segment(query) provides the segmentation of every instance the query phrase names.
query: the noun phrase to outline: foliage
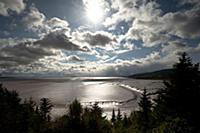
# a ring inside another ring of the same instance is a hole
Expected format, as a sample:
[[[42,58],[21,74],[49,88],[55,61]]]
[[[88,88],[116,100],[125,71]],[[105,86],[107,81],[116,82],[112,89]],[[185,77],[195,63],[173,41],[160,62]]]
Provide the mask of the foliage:
[[[115,112],[114,108],[113,108],[111,121],[114,125],[116,120]]]
[[[46,127],[45,129],[46,123],[39,112],[37,110],[36,104],[31,98],[28,100],[26,100],[22,103],[20,98],[19,97],[17,92],[13,91],[9,91],[1,85],[0,86],[0,132],[3,133],[42,133],[46,131],[47,129]]]
[[[40,114],[44,120],[49,122],[50,120],[50,112],[53,106],[53,105],[49,99],[47,98],[43,98],[41,99],[40,100]]]
[[[159,122],[160,121],[168,121],[166,120],[170,118],[169,117],[173,119],[178,117],[178,118],[186,120],[186,123],[194,127],[195,132],[199,131],[200,117],[200,113],[199,115],[200,110],[198,107],[200,99],[200,81],[199,68],[199,64],[192,64],[191,58],[186,55],[188,54],[184,53],[183,53],[179,59],[179,62],[174,65],[174,72],[171,76],[170,80],[164,82],[165,86],[165,88],[158,93],[160,93],[157,100],[156,101],[157,104],[154,111]]]
[[[149,95],[148,96],[147,91],[145,88],[142,94],[140,102],[138,103],[140,108],[140,111],[138,112],[139,118],[138,123],[140,124],[139,128],[140,127],[141,132],[146,133],[151,127],[151,118],[152,110],[151,112],[152,103],[151,103]]]

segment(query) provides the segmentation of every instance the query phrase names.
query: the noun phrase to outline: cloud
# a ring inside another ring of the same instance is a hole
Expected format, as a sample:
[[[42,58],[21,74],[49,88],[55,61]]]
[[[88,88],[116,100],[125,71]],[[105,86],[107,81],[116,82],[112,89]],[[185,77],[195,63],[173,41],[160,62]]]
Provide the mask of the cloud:
[[[1,0],[0,3],[0,15],[7,16],[11,15],[10,14],[10,10],[11,11],[15,12],[19,14],[20,13],[25,9],[26,5],[24,2],[24,0]]]
[[[67,57],[68,62],[69,61],[71,61],[74,62],[72,61],[79,62],[85,61],[78,56],[76,55],[71,55]]]
[[[198,7],[194,7],[190,10],[183,11],[179,11],[174,13],[168,13],[163,16],[163,18],[161,18],[163,25],[164,23],[163,28],[164,28],[163,30],[170,32],[170,33],[178,36],[182,38],[192,38],[199,37],[200,35],[200,24],[199,26],[200,20],[200,6],[196,6]]]
[[[163,46],[162,50],[161,50],[163,54],[168,55],[168,54],[172,54],[177,55],[177,54],[185,51],[189,48],[186,43],[185,45],[183,42],[179,41],[171,41],[169,42],[168,43],[168,44]]]
[[[139,6],[137,10],[132,10],[133,14],[128,17],[133,17],[132,20],[132,24],[129,28],[127,33],[123,36],[126,41],[131,39],[132,40],[140,40],[144,43],[142,45],[145,47],[151,47],[160,44],[164,44],[171,40],[171,36],[175,36],[184,39],[192,39],[200,37],[200,24],[199,26],[200,20],[200,4],[196,4],[192,5],[192,7],[186,10],[180,10],[173,12],[167,12],[163,13],[162,9],[160,9],[158,4],[155,2],[149,2]],[[195,3],[196,1],[195,0],[191,0],[190,3]],[[124,11],[129,9],[123,7]]]
[[[139,59],[134,58],[131,60],[124,60],[118,59],[113,63],[107,63],[101,64],[101,70],[99,70],[99,73],[103,75],[112,75],[117,76],[121,75],[121,76],[134,74],[136,73],[152,71],[167,67],[159,61],[162,59],[159,52],[153,52],[148,55],[145,56],[147,57],[141,58],[137,58]]]
[[[99,45],[100,46],[104,46],[111,43],[115,41],[115,39],[116,38],[112,37],[112,35],[105,32],[98,32],[94,33],[88,32],[83,35],[85,41],[91,45],[91,46],[95,46]]]
[[[65,29],[70,31],[69,24],[66,20],[63,20],[59,18],[55,17],[51,18],[51,19],[47,21],[47,25],[54,30]]]
[[[43,33],[44,35],[47,34],[54,32],[57,32],[64,33],[68,36],[70,36],[71,28],[70,29],[68,21],[61,19],[57,17],[54,17],[44,22],[43,27],[44,31],[43,29],[44,33]]]
[[[184,4],[182,5],[187,4],[189,3],[190,4],[199,4],[199,0],[180,0],[182,1],[176,0],[179,2],[181,3],[179,4]]]
[[[130,27],[128,31],[124,36],[125,40],[133,39],[134,40],[141,40],[143,42],[143,46],[147,47],[151,47],[156,45],[160,43],[165,43],[169,40],[169,36],[165,34],[162,34],[162,32],[158,30],[157,31],[157,26],[154,26],[154,24],[151,26],[147,27],[147,25],[152,25],[148,23],[150,23],[137,20],[136,19],[133,23],[132,27]]]
[[[63,50],[72,51],[84,51],[85,53],[85,48],[81,48],[81,47],[71,42],[69,37],[68,37],[63,33],[56,31],[58,32],[53,32],[46,35],[40,39],[36,40],[37,39],[24,39],[20,40],[12,39],[0,39],[0,45],[1,43],[0,50],[0,68],[4,71],[8,71],[12,72],[17,71],[22,72],[26,70],[28,72],[37,71],[34,67],[38,67],[38,71],[42,71],[51,70],[56,70],[53,67],[57,68],[57,71],[59,71],[59,65],[62,61],[77,62],[85,61],[79,57],[75,55],[71,55],[68,57],[64,54]],[[44,65],[48,64],[48,66]]]
[[[109,17],[105,20],[104,25],[107,27],[114,26],[118,24],[123,21],[127,22],[132,21],[136,18],[142,20],[148,20],[152,19],[156,16],[160,15],[161,11],[162,10],[158,9],[159,5],[155,2],[148,2],[145,0],[112,0],[112,4],[111,8],[114,10],[116,10],[117,11],[110,16],[112,17]]]
[[[102,46],[111,45],[117,41],[115,36],[110,33],[102,31],[98,31],[93,33],[89,31],[80,32],[78,31],[73,33],[72,32],[72,37],[74,37],[74,41],[75,40],[82,43],[86,43],[90,45],[91,46]]]
[[[41,39],[37,41],[34,42],[34,44],[41,46],[39,47],[49,48],[60,49],[74,51],[85,51],[84,47],[83,49],[78,45],[74,44],[71,40],[70,42],[70,37],[68,37],[65,33],[58,31],[54,31],[56,32],[52,32],[46,35]]]
[[[104,25],[108,27],[109,26],[115,25],[116,24],[122,21],[128,21],[133,19],[132,13],[129,11],[134,10],[135,5],[136,7],[136,2],[139,0],[111,0],[111,10],[112,8],[115,12],[110,16],[112,17],[107,18],[104,23]]]
[[[35,30],[39,38],[35,39],[27,39],[27,38],[20,40],[16,38],[0,39],[0,71],[21,72],[25,72],[29,73],[33,72],[46,73],[57,72],[70,74],[90,74],[90,73],[106,75],[127,75],[140,72],[157,70],[158,69],[169,67],[177,60],[177,57],[180,52],[186,52],[195,57],[196,61],[199,61],[200,45],[197,45],[200,35],[200,5],[198,0],[184,0],[182,1],[176,0],[180,3],[169,9],[162,8],[162,2],[149,0],[99,0],[101,5],[105,12],[105,21],[97,27],[93,29],[89,26],[85,25],[78,26],[74,18],[77,16],[71,16],[69,15],[67,20],[65,20],[62,13],[55,17],[49,18],[44,15],[52,16],[51,12],[42,13],[34,5],[30,6],[28,10],[17,17],[13,17],[13,23],[19,19],[17,18],[22,18],[21,22],[26,26],[25,33],[29,32],[28,37],[33,31],[33,35],[35,35]],[[11,15],[12,12],[21,13],[24,9],[22,8],[12,8],[11,4],[16,5],[15,0],[12,4],[10,0],[1,0],[0,5],[0,15],[7,16]],[[1,34],[5,37],[11,37],[19,31],[13,34],[11,30],[7,32],[2,31]],[[83,5],[85,7],[89,0],[84,0]],[[123,32],[119,31],[122,26],[123,28]],[[19,4],[23,0],[18,0]],[[71,25],[68,23],[70,22],[74,23]],[[16,28],[20,28],[21,24]],[[31,30],[31,32],[26,29]]]
[[[132,23],[133,24],[128,27],[128,30],[126,34],[125,32],[124,39],[125,40],[140,40],[144,42],[143,46],[147,47],[151,47],[159,43],[167,40],[167,37],[161,34],[161,32],[158,27],[159,24],[160,26],[160,22],[157,20],[161,17],[162,11],[159,7],[159,4],[154,1],[150,1],[142,0],[143,1],[137,0],[123,0],[125,1],[119,0],[113,0],[112,7],[112,8],[116,10],[116,12],[109,17],[103,24],[107,27],[117,27],[115,26],[122,22]]]
[[[22,42],[22,43],[11,45],[3,45],[5,46],[0,49],[1,53],[0,54],[0,66],[3,67],[8,67],[6,68],[12,67],[16,67],[20,65],[27,65],[31,63],[33,63],[41,58],[45,57],[43,56],[48,56],[53,55],[52,51],[38,47],[31,43]]]
[[[71,28],[69,27],[69,23],[65,20],[61,19],[57,17],[52,17],[54,18],[47,19],[45,15],[42,13],[34,6],[34,5],[30,7],[30,11],[23,17],[21,22],[29,29],[30,29],[35,32],[36,30],[39,37],[49,34],[53,32],[58,32],[63,33],[64,31],[66,35],[70,36]]]
[[[45,21],[45,15],[38,10],[35,6],[31,6],[30,9],[30,13],[29,11],[27,15],[22,18],[22,23],[28,27],[30,29],[36,29],[43,26],[43,22]]]

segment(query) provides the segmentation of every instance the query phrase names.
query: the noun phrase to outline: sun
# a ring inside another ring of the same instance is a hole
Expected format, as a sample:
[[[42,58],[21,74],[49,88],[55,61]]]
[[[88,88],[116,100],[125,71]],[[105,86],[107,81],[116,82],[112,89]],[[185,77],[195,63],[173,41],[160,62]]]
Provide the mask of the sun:
[[[102,7],[100,1],[96,0],[87,0],[85,3],[86,15],[88,20],[95,24],[100,23],[102,20],[104,16],[104,12]]]

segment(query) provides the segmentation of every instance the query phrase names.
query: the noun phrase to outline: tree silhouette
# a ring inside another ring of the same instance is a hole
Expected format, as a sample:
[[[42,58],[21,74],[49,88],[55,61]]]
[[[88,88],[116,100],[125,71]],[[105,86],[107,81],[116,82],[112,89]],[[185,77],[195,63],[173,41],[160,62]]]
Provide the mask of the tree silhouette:
[[[122,119],[122,117],[120,109],[118,107],[117,119],[117,121],[121,121]]]
[[[148,94],[146,89],[144,89],[144,90],[141,97],[140,102],[138,103],[140,108],[139,115],[141,129],[143,133],[146,133],[147,131],[150,127],[150,116],[152,111],[151,110],[152,104],[150,100],[150,98]]]
[[[115,124],[116,120],[115,111],[113,107],[111,122],[113,123],[111,124]]]
[[[155,108],[156,115],[158,120],[163,121],[167,121],[167,119],[174,119],[178,117],[179,118],[186,120],[188,124],[193,126],[195,132],[199,132],[200,122],[200,110],[198,106],[199,106],[200,96],[200,81],[199,68],[199,64],[192,64],[192,61],[190,57],[185,53],[183,53],[179,59],[179,62],[174,65],[174,72],[171,76],[170,80],[164,82],[165,86],[165,88],[160,91],[158,97],[156,101],[157,104]]]
[[[53,106],[53,105],[50,100],[51,99],[46,98],[42,98],[41,100],[40,98],[40,113],[42,117],[44,120],[49,122],[50,120],[50,112]]]
[[[69,122],[70,132],[73,133],[77,133],[81,132],[81,115],[83,110],[81,105],[80,102],[79,103],[77,99],[76,99],[72,102],[73,103],[69,105],[69,115],[68,113],[69,118]]]
[[[27,131],[27,127],[23,125],[23,117],[20,112],[21,112],[22,108],[22,106],[20,104],[21,99],[19,97],[16,91],[9,91],[5,88],[4,88],[2,84],[0,84],[0,132],[12,133],[13,132],[21,132],[23,133]]]
[[[29,132],[34,133],[40,132],[42,130],[41,126],[42,120],[40,115],[36,113],[35,108],[35,103],[32,99],[26,100],[22,103],[20,98],[19,97],[17,92],[15,91],[9,91],[0,84],[0,132],[3,133],[25,133]]]

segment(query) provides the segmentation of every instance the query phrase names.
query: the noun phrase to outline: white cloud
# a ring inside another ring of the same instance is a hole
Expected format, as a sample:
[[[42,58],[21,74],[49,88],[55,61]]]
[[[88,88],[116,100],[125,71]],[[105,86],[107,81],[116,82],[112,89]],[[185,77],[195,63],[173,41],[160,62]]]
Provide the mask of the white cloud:
[[[0,15],[7,16],[9,16],[9,11],[13,11],[19,14],[20,13],[25,9],[26,3],[25,5],[24,0],[1,0],[0,3]]]
[[[168,12],[164,14],[162,13],[161,9],[157,8],[160,7],[154,2],[150,2],[145,5],[143,5],[137,9],[138,10],[133,11],[134,17],[132,25],[129,29],[128,32],[122,37],[126,40],[131,39],[137,40],[141,40],[143,42],[143,46],[147,47],[151,47],[156,45],[158,44],[162,44],[166,43],[170,40],[172,35],[175,36],[179,37],[183,39],[191,39],[195,38],[200,37],[200,24],[199,26],[200,20],[200,4],[198,4],[194,5],[191,9],[178,11],[176,12]]]
[[[75,62],[73,61],[77,62],[80,62],[85,61],[78,56],[76,55],[71,55],[67,57],[66,57],[68,61],[70,61]]]
[[[108,27],[116,25],[120,22],[124,21],[129,22],[127,21],[132,21],[136,18],[142,20],[148,21],[153,19],[157,16],[161,14],[161,10],[159,9],[158,8],[159,5],[155,2],[147,2],[144,0],[112,0],[112,8],[116,10],[116,12],[115,13],[110,16],[112,17],[107,18],[104,23],[105,26]]]
[[[49,32],[52,32],[62,30],[60,31],[65,30],[68,34],[69,36],[69,33],[71,30],[69,26],[69,23],[65,20],[55,17],[52,18],[46,22],[46,27]]]
[[[27,13],[29,14],[25,14],[27,15],[23,17],[22,22],[30,29],[36,29],[40,27],[43,27],[43,23],[45,20],[45,15],[39,11],[36,7],[32,6],[30,8],[30,12]]]

